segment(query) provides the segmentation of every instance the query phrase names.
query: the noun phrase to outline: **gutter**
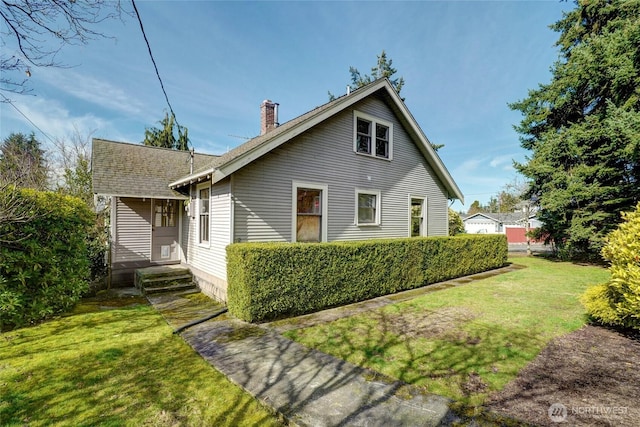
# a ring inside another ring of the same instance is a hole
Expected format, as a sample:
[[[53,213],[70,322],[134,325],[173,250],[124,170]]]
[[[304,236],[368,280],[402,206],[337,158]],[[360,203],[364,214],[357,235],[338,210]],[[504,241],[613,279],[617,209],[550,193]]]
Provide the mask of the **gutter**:
[[[176,181],[169,184],[169,187],[173,189],[183,186],[199,182],[201,182],[204,176],[204,179],[208,179],[213,175],[217,168],[212,168],[199,173],[195,175],[191,175],[185,178]]]

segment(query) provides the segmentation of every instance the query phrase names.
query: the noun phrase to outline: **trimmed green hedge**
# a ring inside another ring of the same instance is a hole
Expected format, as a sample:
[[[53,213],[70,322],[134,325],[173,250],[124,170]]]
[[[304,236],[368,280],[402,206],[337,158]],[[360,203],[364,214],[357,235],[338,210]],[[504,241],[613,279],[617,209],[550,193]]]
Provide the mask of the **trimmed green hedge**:
[[[303,314],[331,307],[355,302],[414,288],[503,266],[507,261],[507,243],[505,235],[463,235],[452,237],[435,237],[324,243],[319,244],[285,243],[238,243],[227,246],[228,295],[227,300],[230,313],[243,320],[253,322]]]
[[[0,224],[0,329],[4,329],[34,323],[65,311],[72,307],[88,288],[89,269],[88,233],[94,221],[92,213],[81,199],[54,193],[11,187],[0,192],[0,213],[7,216]]]

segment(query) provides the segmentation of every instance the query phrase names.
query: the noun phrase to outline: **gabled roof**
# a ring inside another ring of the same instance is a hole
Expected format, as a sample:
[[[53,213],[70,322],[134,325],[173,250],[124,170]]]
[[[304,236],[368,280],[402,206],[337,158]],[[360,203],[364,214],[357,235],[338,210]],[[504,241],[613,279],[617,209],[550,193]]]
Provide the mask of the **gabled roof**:
[[[336,99],[287,122],[267,133],[252,139],[221,156],[215,159],[208,165],[200,169],[194,169],[194,173],[176,179],[170,183],[170,187],[175,189],[207,178],[211,175],[213,183],[217,182],[323,121],[335,115],[374,93],[381,93],[384,97],[420,150],[427,162],[441,181],[447,193],[449,199],[458,199],[464,202],[462,193],[425,135],[387,78],[383,78]]]
[[[498,223],[509,224],[515,224],[523,222],[527,214],[519,212],[499,213],[493,213],[479,212],[463,218],[463,222],[476,217],[483,217]],[[534,218],[537,216],[534,214],[530,214],[529,219]]]
[[[160,198],[167,199],[185,199],[186,196],[173,189],[169,188],[167,184],[190,172],[190,152],[106,140],[94,138],[92,142],[92,161],[93,193],[108,196]],[[210,163],[216,156],[196,153],[194,157],[194,170]]]

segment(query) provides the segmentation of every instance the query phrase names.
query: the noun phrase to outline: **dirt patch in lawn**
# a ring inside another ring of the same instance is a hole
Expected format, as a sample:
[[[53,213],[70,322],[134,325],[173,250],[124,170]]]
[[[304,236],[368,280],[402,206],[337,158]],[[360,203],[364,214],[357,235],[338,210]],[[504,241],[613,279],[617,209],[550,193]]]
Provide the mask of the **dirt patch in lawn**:
[[[640,341],[637,336],[629,336],[602,327],[586,326],[579,330],[555,339],[542,351],[538,357],[521,371],[516,379],[507,385],[505,389],[491,397],[487,406],[490,411],[537,425],[557,426],[560,421],[573,426],[637,426],[640,418]]]
[[[402,312],[397,314],[381,313],[380,324],[389,332],[411,338],[450,338],[463,340],[467,338],[460,329],[460,325],[472,320],[476,317],[473,312],[463,307],[446,307],[441,309],[425,311],[418,310]],[[456,333],[456,337],[451,335]]]

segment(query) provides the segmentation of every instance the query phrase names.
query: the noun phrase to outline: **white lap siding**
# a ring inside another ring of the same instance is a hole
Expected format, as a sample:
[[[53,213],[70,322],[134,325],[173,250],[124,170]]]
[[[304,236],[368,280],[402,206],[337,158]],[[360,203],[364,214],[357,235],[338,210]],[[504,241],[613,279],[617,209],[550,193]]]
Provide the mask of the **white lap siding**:
[[[150,261],[151,257],[151,199],[146,200],[130,198],[117,198],[116,207],[116,222],[117,224],[113,248],[113,262],[118,263],[136,261]]]
[[[111,270],[110,274],[111,284],[116,287],[133,285],[135,269],[149,266],[151,261],[151,199],[123,198],[113,197],[112,201],[111,258]]]
[[[191,200],[194,217],[184,214],[183,238],[188,240],[184,246],[187,248],[184,253],[186,261],[191,267],[200,288],[207,294],[220,300],[226,300],[226,247],[231,241],[231,204],[229,179],[212,185],[210,199],[210,231],[209,236],[210,242],[207,246],[199,244],[196,232],[196,224],[198,220],[196,200]]]

